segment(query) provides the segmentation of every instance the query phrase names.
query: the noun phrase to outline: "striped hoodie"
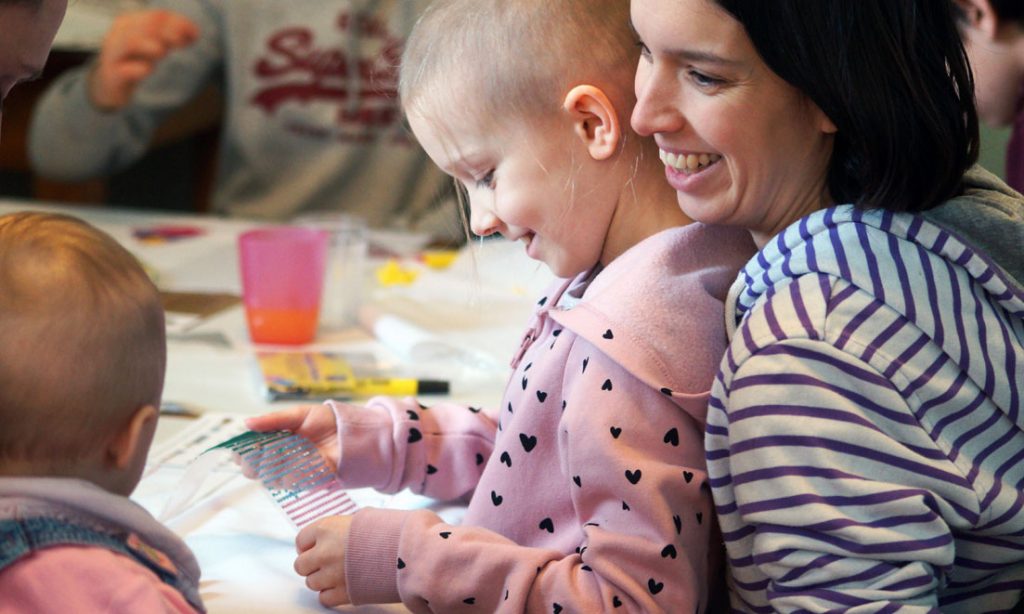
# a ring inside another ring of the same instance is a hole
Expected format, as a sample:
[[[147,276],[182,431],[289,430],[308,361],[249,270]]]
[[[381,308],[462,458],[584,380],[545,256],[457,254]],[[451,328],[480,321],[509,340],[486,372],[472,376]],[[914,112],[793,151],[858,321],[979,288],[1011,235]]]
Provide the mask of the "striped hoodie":
[[[1012,265],[1005,268],[968,246],[959,236],[917,215],[857,210],[848,205],[815,212],[779,234],[741,270],[726,307],[732,339],[712,391],[706,436],[709,478],[727,549],[732,608],[748,612],[821,612],[825,611],[978,613],[1007,611],[1022,598],[1024,582],[1024,288],[1005,271],[1020,269],[1024,246],[993,254]],[[1019,195],[990,193],[1021,212]],[[1003,227],[1010,236],[1023,236],[1021,227]]]

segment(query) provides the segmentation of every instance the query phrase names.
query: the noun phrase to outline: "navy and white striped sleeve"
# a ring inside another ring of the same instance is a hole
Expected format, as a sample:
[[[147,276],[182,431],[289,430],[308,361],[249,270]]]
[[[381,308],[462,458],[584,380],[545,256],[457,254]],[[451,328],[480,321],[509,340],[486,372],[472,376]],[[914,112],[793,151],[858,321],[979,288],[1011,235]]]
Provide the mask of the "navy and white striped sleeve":
[[[723,532],[731,552],[751,553],[742,560],[729,561],[741,592],[763,593],[775,611],[838,609],[863,611],[938,612],[936,591],[954,562],[954,530],[947,519],[960,517],[966,527],[978,512],[977,496],[964,476],[918,425],[916,418],[892,383],[867,364],[823,340],[793,339],[764,346],[735,367],[725,391],[721,379],[709,420],[709,461]],[[720,496],[731,492],[732,501]],[[741,586],[747,581],[761,586]]]

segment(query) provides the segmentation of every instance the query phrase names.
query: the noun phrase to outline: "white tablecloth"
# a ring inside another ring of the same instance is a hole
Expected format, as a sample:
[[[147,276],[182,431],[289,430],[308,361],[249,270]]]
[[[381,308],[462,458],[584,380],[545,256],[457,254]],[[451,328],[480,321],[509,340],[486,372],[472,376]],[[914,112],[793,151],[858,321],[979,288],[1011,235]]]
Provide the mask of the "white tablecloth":
[[[318,336],[312,348],[372,352],[382,364],[412,376],[448,378],[453,383],[450,398],[473,405],[497,406],[507,377],[506,366],[516,347],[535,301],[551,278],[546,268],[526,258],[520,245],[492,239],[466,248],[449,269],[431,271],[409,258],[401,264],[420,273],[412,286],[380,287],[368,274],[369,301],[377,311],[394,314],[454,345],[487,357],[486,368],[469,368],[459,364],[411,364],[359,327]],[[211,613],[256,613],[323,612],[315,597],[293,570],[295,529],[259,484],[237,477],[228,481],[215,494],[167,524],[193,548],[203,569],[202,596]],[[189,215],[162,215],[106,209],[61,207],[17,201],[0,201],[0,214],[26,208],[56,210],[77,215],[107,231],[139,257],[154,274],[162,290],[240,293],[236,244],[237,235],[255,224]],[[286,406],[267,402],[262,396],[253,353],[256,347],[248,341],[242,306],[232,307],[208,319],[168,343],[168,368],[163,398],[201,411],[238,415],[255,415]],[[157,515],[183,473],[180,469],[151,467],[133,497]],[[133,237],[133,230],[159,224],[193,225],[202,229],[203,235],[150,245]],[[371,491],[355,491],[352,496],[358,503],[407,508],[433,504],[408,492],[387,498]],[[163,417],[159,425],[154,450],[189,426],[188,419]],[[460,508],[440,506],[439,511],[447,518],[458,518]],[[359,611],[396,611],[396,606],[355,608]],[[371,261],[371,270],[382,263]]]

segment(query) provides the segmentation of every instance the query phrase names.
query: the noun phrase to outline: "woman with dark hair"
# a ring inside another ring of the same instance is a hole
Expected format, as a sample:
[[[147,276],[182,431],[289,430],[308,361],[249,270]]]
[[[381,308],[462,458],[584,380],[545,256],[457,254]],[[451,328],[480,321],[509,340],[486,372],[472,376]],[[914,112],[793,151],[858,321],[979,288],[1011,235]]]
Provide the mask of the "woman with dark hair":
[[[732,607],[739,611],[998,612],[1011,610],[1024,588],[1024,217],[1021,197],[992,175],[974,167],[979,139],[971,73],[949,3],[930,0],[631,0],[631,16],[641,49],[633,125],[638,133],[654,135],[682,210],[696,221],[745,227],[761,250],[741,271],[725,306],[730,343],[712,392],[705,443],[712,489],[728,555]]]
[[[68,0],[0,0],[0,75],[0,119],[2,119],[2,102],[17,83],[34,77],[41,73],[57,30],[63,20]]]

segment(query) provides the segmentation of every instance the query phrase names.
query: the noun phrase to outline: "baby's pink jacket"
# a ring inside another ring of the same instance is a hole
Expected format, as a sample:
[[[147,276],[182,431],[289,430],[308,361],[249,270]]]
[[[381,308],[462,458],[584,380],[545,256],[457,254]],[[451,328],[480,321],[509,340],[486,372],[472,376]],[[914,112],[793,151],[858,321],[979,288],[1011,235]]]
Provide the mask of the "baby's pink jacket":
[[[176,574],[198,607],[193,607],[181,593],[159,579],[155,573],[128,555],[99,546],[59,545],[32,551],[0,571],[0,614],[22,614],[50,612],[65,614],[130,613],[194,613],[204,611],[198,596],[199,567],[195,557],[182,540],[158,522],[145,510],[127,498],[110,493],[91,483],[73,478],[0,478],[0,520],[25,519],[47,517],[72,521],[108,533],[125,535],[134,549],[144,553],[151,563]]]
[[[755,252],[747,232],[694,224],[661,232],[633,247],[603,270],[558,283],[540,300],[512,364],[513,372],[497,412],[445,403],[424,407],[412,399],[373,398],[365,408],[330,402],[337,416],[340,447],[339,476],[347,487],[372,486],[389,493],[407,487],[442,500],[473,495],[462,526],[447,525],[431,511],[360,510],[354,517],[345,558],[349,595],[355,603],[402,601],[415,612],[705,612],[720,565],[720,547],[705,470],[703,434],[708,393],[726,345],[722,303],[739,267]]]

